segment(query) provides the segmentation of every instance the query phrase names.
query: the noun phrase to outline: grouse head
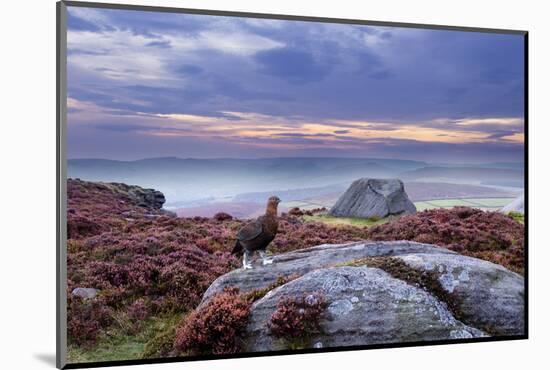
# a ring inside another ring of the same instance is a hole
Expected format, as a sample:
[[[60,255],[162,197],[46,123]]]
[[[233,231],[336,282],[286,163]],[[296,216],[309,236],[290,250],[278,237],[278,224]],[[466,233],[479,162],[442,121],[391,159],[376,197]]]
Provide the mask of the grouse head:
[[[282,201],[276,196],[271,196],[268,200],[266,213],[269,214],[277,214],[277,208],[278,204]]]

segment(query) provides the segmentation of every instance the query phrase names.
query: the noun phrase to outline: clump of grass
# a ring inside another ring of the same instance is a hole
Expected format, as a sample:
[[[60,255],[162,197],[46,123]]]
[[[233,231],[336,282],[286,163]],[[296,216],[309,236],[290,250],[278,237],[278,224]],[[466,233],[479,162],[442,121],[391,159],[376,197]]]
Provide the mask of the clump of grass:
[[[174,315],[161,323],[163,324],[159,326],[157,332],[145,345],[141,354],[140,357],[144,359],[151,358],[159,358],[173,356],[173,346],[176,334],[176,330],[179,324],[185,320],[185,315],[182,319],[179,315]]]
[[[348,226],[367,227],[382,224],[388,222],[391,218],[381,218],[376,216],[369,218],[345,217],[336,217],[325,214],[320,214],[322,215],[303,216],[304,221],[309,221],[320,222],[330,226]]]
[[[176,326],[173,326],[159,333],[146,343],[140,356],[142,359],[153,358],[158,358],[169,357],[173,349],[173,345],[176,333]]]
[[[181,314],[172,314],[152,317],[147,318],[140,326],[142,330],[135,334],[130,334],[123,328],[117,325],[111,326],[99,335],[94,346],[82,346],[74,343],[69,345],[68,350],[67,357],[68,363],[76,363],[106,361],[111,361],[157,357],[161,356],[149,355],[152,351],[145,355],[144,354],[150,342],[158,335],[172,328],[175,333],[175,328],[181,319]],[[159,351],[156,353],[160,353],[164,357],[172,354],[168,352],[163,353]],[[170,340],[170,349],[172,347],[174,336]]]

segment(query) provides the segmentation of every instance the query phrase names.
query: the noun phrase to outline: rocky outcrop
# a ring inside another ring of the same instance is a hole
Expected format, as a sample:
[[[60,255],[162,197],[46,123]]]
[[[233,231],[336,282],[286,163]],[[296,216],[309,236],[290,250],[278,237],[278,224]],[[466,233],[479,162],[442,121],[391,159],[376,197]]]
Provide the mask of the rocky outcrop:
[[[271,351],[289,348],[287,342],[273,336],[269,328],[269,322],[280,301],[289,297],[298,298],[310,293],[318,293],[325,297],[326,307],[321,322],[321,332],[312,334],[305,346],[314,348],[478,337],[498,335],[519,335],[524,333],[524,282],[523,277],[496,264],[452,252],[432,245],[403,241],[390,242],[365,242],[337,245],[324,245],[274,256],[274,264],[266,266],[256,266],[251,270],[235,270],[218,278],[204,294],[202,305],[226,287],[235,286],[242,292],[262,291],[267,293],[252,305],[245,339],[247,351]]]
[[[363,178],[353,182],[351,185],[330,210],[330,215],[340,217],[356,217],[365,218],[378,217],[382,218],[392,215],[416,213],[416,208],[407,195],[402,181],[398,179],[373,179]]]
[[[502,208],[501,212],[508,214],[506,213],[514,212],[524,214],[524,194],[522,194],[510,203]]]
[[[138,206],[151,209],[157,210],[161,209],[166,200],[164,194],[158,190],[142,188],[142,187],[134,185],[129,185],[122,183],[105,183],[105,185],[115,191],[126,195],[130,197]]]

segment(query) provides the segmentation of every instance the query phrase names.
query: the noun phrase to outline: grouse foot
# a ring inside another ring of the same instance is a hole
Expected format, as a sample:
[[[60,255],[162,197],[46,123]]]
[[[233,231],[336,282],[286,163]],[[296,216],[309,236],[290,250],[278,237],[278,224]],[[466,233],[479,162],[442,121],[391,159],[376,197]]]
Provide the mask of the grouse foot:
[[[262,260],[262,264],[265,266],[265,265],[272,264],[272,259],[267,256],[266,252],[261,250],[262,251],[259,251],[260,256]]]

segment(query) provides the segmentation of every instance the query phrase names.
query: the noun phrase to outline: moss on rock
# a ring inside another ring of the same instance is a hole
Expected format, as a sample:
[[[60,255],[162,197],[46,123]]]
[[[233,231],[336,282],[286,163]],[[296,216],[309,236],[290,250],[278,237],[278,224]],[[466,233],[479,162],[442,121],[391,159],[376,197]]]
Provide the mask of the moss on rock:
[[[448,308],[456,318],[460,320],[462,316],[460,311],[457,306],[454,299],[453,294],[444,289],[439,280],[439,277],[435,271],[427,271],[411,267],[399,258],[379,256],[380,257],[367,257],[348,262],[341,265],[352,266],[365,266],[378,268],[386,272],[395,278],[406,282],[414,286],[419,287],[427,291],[446,304]]]

